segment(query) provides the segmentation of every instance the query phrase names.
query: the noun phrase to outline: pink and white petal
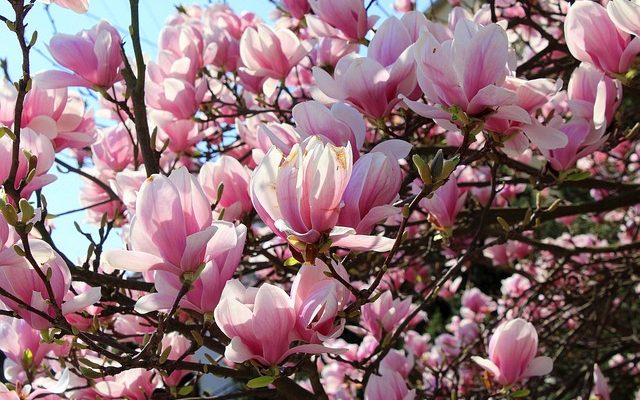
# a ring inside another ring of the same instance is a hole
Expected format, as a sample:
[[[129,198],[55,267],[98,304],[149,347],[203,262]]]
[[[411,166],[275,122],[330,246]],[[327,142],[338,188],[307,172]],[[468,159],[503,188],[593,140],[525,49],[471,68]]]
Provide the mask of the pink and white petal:
[[[152,293],[147,295],[140,297],[137,301],[134,308],[135,311],[141,314],[146,314],[150,312],[157,311],[165,311],[171,309],[172,305],[176,298],[164,293]]]
[[[146,272],[168,266],[161,258],[148,253],[133,251],[112,249],[114,250],[107,250],[104,254],[105,261],[113,268],[133,272]]]
[[[542,376],[548,374],[552,371],[553,367],[553,360],[549,357],[545,356],[541,356],[533,359],[529,364],[526,369],[524,373],[524,377]]]
[[[524,125],[522,129],[530,140],[541,149],[556,149],[565,147],[568,143],[568,139],[565,133],[557,129],[537,123]]]
[[[91,83],[77,75],[62,71],[51,70],[49,71],[45,71],[34,76],[33,79],[35,85],[42,89],[54,89],[72,87],[78,86],[90,88],[94,87]]]
[[[186,239],[186,245],[181,261],[181,269],[184,271],[195,271],[200,264],[204,262],[208,242],[209,242],[217,230],[213,225],[201,231],[190,235]]]
[[[400,160],[406,158],[409,154],[412,148],[412,144],[406,141],[397,139],[391,139],[380,143],[373,148],[370,152],[381,152],[394,159]]]
[[[409,108],[417,114],[426,118],[437,119],[442,119],[449,120],[451,116],[450,114],[437,107],[420,102],[411,100],[404,96],[400,96],[400,98],[407,106]]]
[[[61,308],[63,315],[79,311],[99,301],[101,297],[101,287],[91,287],[82,293],[63,303]]]
[[[336,238],[331,238],[332,242],[332,246],[342,247],[356,251],[368,251],[385,252],[390,251],[394,244],[395,240],[380,236],[361,235],[355,234],[357,235],[349,235]]]
[[[480,367],[489,372],[495,377],[499,377],[500,375],[500,371],[498,367],[491,360],[476,356],[472,356],[471,359],[473,361],[480,366]]]

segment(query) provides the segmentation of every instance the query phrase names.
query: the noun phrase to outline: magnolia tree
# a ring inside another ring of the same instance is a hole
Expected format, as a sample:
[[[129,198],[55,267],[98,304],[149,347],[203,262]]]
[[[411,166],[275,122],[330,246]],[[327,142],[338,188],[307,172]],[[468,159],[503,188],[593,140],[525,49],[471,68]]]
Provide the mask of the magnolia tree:
[[[102,399],[235,398],[404,400],[413,399],[637,399],[640,382],[640,197],[637,57],[640,52],[640,4],[635,1],[502,0],[429,6],[397,0],[394,16],[376,17],[377,0],[283,0],[275,3],[274,21],[263,21],[251,12],[237,13],[224,4],[179,6],[158,35],[158,53],[150,59],[141,50],[139,0],[130,0],[130,33],[123,37],[107,20],[77,34],[38,39],[28,13],[46,3],[86,13],[89,0],[10,0],[14,14],[0,16],[22,50],[10,60],[23,66],[20,78],[12,82],[8,73],[0,91],[0,207],[0,347],[5,357],[0,399]],[[54,164],[83,180],[80,201],[96,232],[59,237],[77,245],[77,255],[64,255],[52,237],[55,221],[46,202]],[[35,74],[29,64],[35,41],[48,40],[48,52],[59,68]],[[120,250],[104,246],[113,235],[123,239]],[[222,378],[206,385],[209,374]]]

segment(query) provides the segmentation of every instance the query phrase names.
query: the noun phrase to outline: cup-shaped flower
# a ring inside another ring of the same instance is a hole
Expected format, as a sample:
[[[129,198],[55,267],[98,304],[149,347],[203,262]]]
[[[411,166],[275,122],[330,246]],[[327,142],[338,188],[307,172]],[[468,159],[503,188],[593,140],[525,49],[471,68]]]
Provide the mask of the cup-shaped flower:
[[[636,56],[640,51],[640,38],[632,38],[628,33],[621,30],[616,25],[609,17],[606,10],[599,3],[588,1],[576,1],[570,8],[565,19],[564,28],[566,43],[572,55],[580,61],[591,63],[601,70],[609,74],[624,74],[628,71]]]
[[[616,24],[617,28],[632,35],[640,36],[640,3],[635,0],[612,0],[607,3],[607,12],[611,20]]]
[[[321,259],[316,259],[315,264],[305,263],[300,269],[293,282],[291,289],[291,297],[293,301],[296,319],[296,332],[304,341],[312,343],[320,343],[325,340],[338,337],[344,329],[345,321],[336,315],[344,309],[350,297],[350,293],[346,287],[336,279],[326,275],[331,270]],[[348,281],[347,272],[341,264],[333,262],[334,270],[344,279]]]
[[[407,388],[406,379],[397,371],[387,368],[380,368],[380,375],[376,374],[372,374],[365,389],[364,396],[364,400],[413,400],[416,394],[414,389],[410,390]]]
[[[466,199],[467,193],[460,190],[457,183],[457,178],[454,173],[449,178],[447,182],[440,187],[432,194],[431,198],[426,198],[420,201],[420,206],[429,212],[429,219],[438,229],[445,230],[451,228],[454,224],[457,216],[464,206]]]
[[[97,87],[106,89],[111,88],[114,84],[122,79],[121,70],[123,63],[120,46],[121,38],[117,30],[106,21],[101,21],[90,30],[84,30],[75,35],[57,34],[50,40],[49,49],[53,58],[62,66],[68,69],[73,73],[61,71],[47,71],[34,77],[34,81],[42,88],[57,88],[71,86],[81,86],[90,88]]]
[[[180,276],[185,272],[194,272],[204,263],[211,259],[207,249],[208,244],[218,230],[212,223],[211,205],[196,178],[191,175],[184,166],[173,171],[169,177],[154,175],[148,178],[142,185],[138,193],[136,204],[136,214],[132,220],[130,230],[130,238],[131,250],[110,250],[105,253],[106,261],[114,268],[138,272],[161,269]]]
[[[255,29],[251,27],[245,30],[240,41],[240,57],[245,66],[245,71],[254,76],[260,76],[280,80],[285,79],[293,67],[298,64],[307,53],[312,49],[309,42],[299,40],[297,36],[291,31],[283,28],[275,30],[263,24],[258,24]]]
[[[249,170],[234,158],[223,154],[219,159],[204,164],[201,169],[198,178],[206,196],[211,204],[218,203],[215,211],[220,212],[224,209],[224,219],[228,221],[236,220],[250,212],[253,208],[249,194],[249,185],[251,177]],[[222,190],[218,199],[220,185],[222,185]]]
[[[352,227],[358,234],[370,234],[375,224],[376,224],[399,212],[399,208],[392,206],[391,203],[397,199],[402,180],[402,172],[398,160],[403,159],[409,154],[411,147],[409,143],[399,140],[388,140],[379,144],[368,153],[359,158],[354,164],[352,174],[342,199],[345,205],[341,211],[338,224],[342,226]]]
[[[502,385],[509,385],[520,382],[524,379],[535,376],[541,376],[551,373],[553,366],[553,362],[551,358],[544,356],[535,357],[538,350],[538,336],[535,328],[531,323],[520,318],[501,323],[491,337],[488,349],[488,359],[475,356],[471,359],[492,375],[493,380]]]
[[[412,300],[410,297],[403,300],[398,298],[394,299],[391,291],[385,291],[377,300],[372,303],[365,304],[362,308],[362,326],[366,328],[378,341],[382,340],[383,333],[392,333],[400,324],[412,311]]]
[[[336,226],[342,205],[342,196],[351,175],[352,167],[352,152],[349,143],[345,148],[326,143],[318,136],[312,136],[302,143],[294,145],[287,157],[276,147],[271,148],[255,171],[251,183],[251,197],[255,208],[261,218],[275,233],[284,238],[294,236],[297,240],[307,243],[316,243],[323,233],[327,233]]]
[[[245,243],[247,228],[243,225],[236,226],[232,223],[224,221],[215,221],[212,225],[216,230],[213,236],[207,245],[207,254],[208,260],[196,279],[191,283],[189,291],[181,298],[179,304],[181,308],[193,310],[204,315],[212,314],[219,301],[226,282],[231,279],[236,271],[241,258]],[[170,310],[183,284],[177,274],[159,269],[154,276],[154,284],[157,292],[143,296],[136,302],[135,310],[140,313],[146,313],[159,310],[165,311]]]
[[[231,339],[225,350],[225,358],[235,363],[240,363],[250,360],[254,360],[265,366],[277,365],[286,359],[290,355],[298,353],[313,353],[333,351],[318,344],[301,345],[290,348],[292,341],[291,333],[295,327],[295,313],[292,300],[285,291],[278,287],[266,283],[258,288],[245,288],[239,280],[229,280],[224,288],[220,302],[214,312],[215,321],[225,335]]]
[[[309,4],[316,15],[307,15],[307,21],[311,30],[318,36],[328,36],[329,33],[357,42],[364,38],[369,29],[372,27],[376,19],[372,18],[368,18],[363,0],[346,0],[342,1],[324,0],[309,0]],[[322,27],[323,23],[329,25],[329,27]],[[336,28],[340,32],[333,32]]]
[[[482,25],[467,19],[461,19],[456,24],[453,38],[440,42],[433,34],[424,31],[413,49],[417,65],[417,82],[427,98],[434,106],[408,100],[404,100],[411,109],[423,116],[430,118],[451,119],[450,110],[455,107],[470,116],[477,116],[490,109],[494,110],[501,106],[514,103],[516,99],[515,93],[502,87],[508,74],[509,44],[506,32],[497,24]]]
[[[297,104],[293,108],[292,113],[299,133],[302,140],[314,135],[322,135],[331,141],[334,145],[344,147],[349,143],[353,153],[353,159],[356,160],[359,156],[359,150],[364,144],[366,132],[366,126],[363,117],[359,112],[343,103],[336,103],[329,109],[319,102],[315,101],[308,101]]]
[[[51,277],[48,282],[54,298],[50,298],[47,286],[32,264],[25,258],[18,255],[10,245],[10,241],[17,240],[16,236],[9,234],[4,244],[5,248],[0,248],[0,286],[6,291],[7,295],[0,295],[0,300],[10,309],[16,313],[32,327],[39,330],[50,327],[51,323],[48,317],[52,318],[56,316],[56,307],[59,307],[63,315],[78,311],[98,301],[101,295],[101,288],[91,288],[82,294],[71,298],[67,296],[71,283],[71,275],[68,267],[62,257],[45,242],[33,239],[28,242],[33,258],[42,272]]]

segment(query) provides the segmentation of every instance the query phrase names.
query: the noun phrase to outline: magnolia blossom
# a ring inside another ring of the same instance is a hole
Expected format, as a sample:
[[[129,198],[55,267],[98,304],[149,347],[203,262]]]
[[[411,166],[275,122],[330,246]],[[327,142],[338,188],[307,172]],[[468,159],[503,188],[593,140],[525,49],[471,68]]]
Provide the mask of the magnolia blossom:
[[[568,105],[573,115],[579,117],[589,120],[593,120],[594,129],[603,132],[607,125],[611,123],[622,98],[622,86],[620,82],[609,77],[589,63],[582,63],[572,74],[567,89]]]
[[[403,300],[398,298],[394,299],[391,291],[385,291],[379,296],[377,300],[372,303],[365,304],[362,308],[362,324],[378,341],[382,340],[382,333],[393,333],[400,324],[412,311],[412,300],[410,297]]]
[[[558,171],[564,171],[573,167],[578,159],[592,153],[602,145],[606,140],[606,136],[602,136],[602,131],[594,130],[590,122],[583,118],[575,117],[566,123],[559,118],[553,119],[549,125],[565,133],[568,139],[567,145],[561,148],[551,150],[541,149],[543,153],[548,160],[552,167]]]
[[[272,147],[255,171],[251,183],[251,196],[255,209],[261,218],[274,232],[294,245],[299,247],[303,244],[319,244],[328,237],[334,245],[355,249],[365,249],[381,251],[388,251],[392,243],[390,239],[358,233],[370,230],[374,223],[390,215],[375,208],[386,195],[375,195],[389,188],[376,187],[377,192],[361,194],[364,207],[351,218],[357,218],[352,225],[339,226],[339,219],[346,200],[344,196],[354,196],[353,201],[364,185],[386,177],[367,176],[367,168],[363,167],[362,172],[352,178],[352,173],[354,169],[352,151],[349,142],[345,148],[336,146],[319,136],[312,136],[300,144],[295,144],[287,157],[276,147]],[[385,149],[396,160],[405,156],[408,152],[408,147],[395,142],[381,147],[381,151]],[[357,161],[365,165],[376,165],[363,157]],[[350,203],[350,212],[359,207],[358,203]],[[351,178],[356,183],[347,191]],[[376,213],[367,220],[366,216],[370,211]],[[361,228],[359,217],[366,221]],[[392,173],[394,169],[387,169],[387,173]]]
[[[247,230],[244,225],[234,226],[231,222],[215,221],[211,227],[216,229],[213,237],[207,245],[206,252],[208,260],[196,278],[190,285],[189,291],[180,299],[179,306],[185,309],[189,309],[204,314],[211,314],[217,305],[226,282],[231,279],[236,271],[241,258],[246,238]],[[154,273],[154,284],[157,292],[143,296],[136,302],[135,310],[140,313],[146,313],[159,310],[170,310],[183,284],[179,276],[171,272],[159,270]]]
[[[54,298],[50,298],[47,287],[31,263],[25,258],[17,254],[13,246],[19,244],[17,235],[9,228],[4,218],[0,216],[0,285],[10,296],[0,296],[0,300],[23,319],[32,327],[39,330],[48,328],[52,325],[46,316],[52,317],[56,315],[55,307],[59,307],[64,315],[78,311],[98,301],[101,296],[101,288],[91,288],[85,292],[74,297],[68,295],[71,282],[71,275],[68,267],[60,255],[56,252],[45,242],[35,239],[29,241],[30,249],[34,259],[43,273],[51,275],[49,282]],[[27,304],[38,313],[24,307],[23,304]]]
[[[542,376],[550,373],[553,367],[553,362],[551,358],[544,356],[535,357],[538,349],[538,336],[534,326],[521,318],[504,322],[499,326],[491,337],[488,349],[489,359],[473,356],[472,360],[492,375],[492,379],[502,385],[511,385],[533,376]]]
[[[594,386],[592,390],[592,395],[596,397],[597,400],[610,400],[610,389],[608,385],[607,381],[602,372],[598,364],[594,364],[593,371],[593,382]]]
[[[617,28],[631,35],[640,36],[640,4],[635,0],[612,0],[607,3],[607,12],[612,21],[616,24]]]
[[[306,263],[301,267],[292,284],[291,292],[296,318],[296,330],[302,339],[311,343],[320,343],[325,340],[338,337],[344,329],[345,319],[336,316],[346,306],[350,296],[348,289],[340,282],[326,275],[331,270],[321,259],[316,259],[314,264]],[[348,274],[342,265],[332,262],[335,271],[344,279],[348,281]]]
[[[488,109],[494,109],[501,106],[513,103],[516,97],[514,93],[501,87],[505,81],[508,72],[509,46],[507,36],[503,28],[496,24],[483,26],[466,19],[461,19],[456,24],[453,38],[441,42],[433,35],[428,32],[422,32],[413,52],[417,63],[417,77],[420,87],[429,101],[440,107],[435,107],[420,103],[404,100],[415,112],[426,117],[448,119],[450,107],[457,107],[469,115],[477,115]]]
[[[415,389],[409,390],[406,384],[406,379],[398,372],[392,369],[386,368],[381,368],[380,375],[374,374],[370,377],[369,381],[365,389],[364,396],[364,400],[413,400],[416,395]]]
[[[223,333],[232,340],[225,350],[225,358],[235,363],[241,363],[252,359],[266,366],[279,364],[290,355],[298,353],[320,353],[334,350],[315,344],[300,345],[290,348],[292,341],[290,334],[296,324],[296,319],[293,302],[284,290],[266,283],[257,288],[245,288],[239,280],[229,280],[223,291],[221,300],[214,312],[215,319]]]
[[[144,400],[151,397],[155,389],[163,386],[161,377],[155,370],[146,370],[142,368],[135,368],[126,370],[113,376],[106,377],[101,381],[95,383],[95,389],[102,399],[118,399],[127,398],[133,400]]]
[[[205,194],[212,205],[217,202],[217,207],[215,211],[220,212],[224,209],[224,219],[230,221],[238,219],[250,212],[253,208],[249,192],[249,187],[251,176],[250,171],[238,161],[234,158],[223,154],[219,159],[214,162],[208,162],[203,165],[200,171],[198,178]],[[222,184],[222,192],[220,190]]]
[[[462,209],[466,200],[467,193],[460,190],[457,183],[457,178],[454,173],[450,176],[448,180],[432,194],[431,198],[426,198],[420,201],[419,205],[429,212],[429,220],[438,228],[444,230],[450,229],[454,225],[457,215]]]
[[[211,255],[210,250],[218,240],[223,240],[216,234],[218,227],[212,224],[211,206],[196,178],[190,175],[185,167],[173,171],[169,177],[154,175],[145,181],[139,191],[136,203],[136,214],[131,223],[129,238],[132,250],[110,250],[104,253],[106,260],[112,267],[124,270],[143,272],[154,270],[164,270],[180,276],[185,272],[195,272],[201,265],[210,261]]]
[[[564,25],[566,42],[571,54],[579,60],[591,63],[601,70],[609,74],[625,74],[631,66],[636,55],[640,53],[640,38],[631,38],[629,34],[617,26],[609,17],[606,10],[599,3],[581,0],[574,3],[568,11]],[[610,13],[620,21],[621,2],[615,2],[610,8]],[[628,13],[628,17],[633,18],[634,13]],[[625,20],[621,26],[627,26]]]
[[[81,148],[92,144],[95,140],[94,134],[95,124],[93,117],[93,111],[86,108],[83,100],[80,94],[69,92],[68,88],[44,89],[34,84],[25,97],[21,121],[21,127],[26,127],[50,139],[56,151],[60,151],[66,148]],[[0,122],[8,126],[14,125],[15,105],[18,95],[16,87],[9,82],[3,79],[0,84]]]
[[[292,112],[296,125],[298,131],[302,140],[314,135],[320,135],[330,140],[334,145],[344,147],[349,143],[353,153],[353,159],[356,160],[359,156],[359,150],[364,144],[366,132],[366,127],[362,115],[352,108],[342,103],[336,103],[329,109],[317,101],[306,101],[294,106]]]
[[[60,71],[47,71],[38,75],[34,79],[38,86],[46,89],[51,88],[57,88],[70,86],[99,87],[106,89],[110,88],[123,78],[120,73],[123,63],[120,47],[121,37],[115,28],[105,21],[101,21],[91,29],[82,31],[76,35],[56,34],[51,40],[49,47],[52,57],[61,65],[69,69],[72,73]]]
[[[314,98],[329,103],[343,100],[353,105],[366,115],[373,118],[381,118],[389,115],[393,108],[399,102],[398,95],[410,96],[416,87],[415,66],[411,50],[420,26],[426,26],[426,18],[419,19],[416,13],[408,13],[400,20],[392,17],[386,20],[376,33],[368,48],[367,57],[359,57],[354,54],[349,54],[338,61],[332,78],[324,69],[313,67],[313,74],[320,93],[314,93]]]
[[[5,354],[6,358],[3,365],[5,377],[11,382],[24,381],[26,378],[26,370],[31,368],[38,369],[48,355],[64,355],[70,349],[66,344],[44,343],[41,338],[40,331],[33,328],[25,320],[2,316],[0,319],[0,350]],[[28,351],[30,357],[26,357]]]
[[[280,29],[274,30],[263,24],[258,24],[256,28],[249,28],[244,32],[240,41],[240,54],[242,61],[246,67],[245,71],[252,75],[266,77],[278,80],[286,78],[290,71],[311,49],[310,43],[304,41],[300,41],[293,32],[287,29]]]
[[[56,180],[56,176],[48,173],[55,160],[55,151],[51,142],[47,137],[38,134],[30,128],[22,128],[20,132],[20,153],[18,157],[18,165],[14,185],[17,188],[22,180],[26,178],[30,171],[29,164],[28,154],[36,157],[36,161],[34,176],[32,180],[28,182],[21,194],[23,198],[28,198],[34,191],[43,187]],[[11,170],[13,141],[7,134],[0,138],[0,182],[4,182],[8,179]]]
[[[307,15],[306,20],[309,27],[316,36],[332,36],[345,38],[356,42],[364,38],[366,34],[376,21],[376,18],[368,17],[365,8],[363,0],[346,0],[337,2],[330,0],[309,0],[309,3],[315,15]]]

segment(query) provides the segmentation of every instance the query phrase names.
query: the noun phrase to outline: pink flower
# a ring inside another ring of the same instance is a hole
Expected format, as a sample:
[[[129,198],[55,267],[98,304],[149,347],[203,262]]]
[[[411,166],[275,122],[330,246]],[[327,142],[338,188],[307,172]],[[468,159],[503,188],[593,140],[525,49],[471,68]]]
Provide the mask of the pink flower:
[[[116,29],[105,21],[101,21],[90,30],[83,30],[78,35],[57,34],[50,40],[49,49],[54,59],[61,65],[69,69],[72,73],[60,71],[47,71],[36,76],[34,80],[37,85],[46,89],[71,86],[98,87],[108,89],[123,78],[120,73],[123,64],[120,47],[121,38]]]
[[[168,149],[176,153],[183,152],[190,149],[205,136],[204,132],[199,129],[199,125],[191,118],[183,119],[178,119],[171,113],[158,110],[151,110],[149,114],[150,126],[158,128],[156,147],[161,148],[167,140],[168,142]]]
[[[362,326],[365,328],[380,342],[383,337],[383,332],[386,334],[394,333],[395,330],[412,311],[412,300],[410,297],[403,300],[399,299],[393,299],[393,294],[389,291],[385,291],[381,296],[372,303],[365,304],[362,308]]]
[[[69,93],[67,88],[49,89],[43,89],[34,84],[25,97],[21,122],[23,127],[28,127],[52,140],[56,153],[68,147],[73,148],[81,148],[92,144],[95,140],[94,135],[95,123],[92,110],[87,111],[82,97],[76,93]],[[8,126],[13,125],[15,106],[18,94],[16,88],[7,81],[3,81],[0,90],[0,121]]]
[[[83,185],[81,186],[79,199],[81,207],[87,207],[87,222],[97,225],[100,225],[103,217],[106,213],[108,220],[116,220],[116,226],[120,225],[124,222],[122,218],[124,212],[123,205],[118,199],[112,199],[110,195],[106,192],[104,188],[92,181],[88,180],[83,180]],[[99,175],[98,179],[107,180]]]
[[[112,267],[124,270],[143,272],[160,269],[179,275],[185,272],[193,272],[210,259],[207,248],[218,228],[212,225],[212,217],[210,203],[196,179],[183,167],[173,171],[169,177],[154,175],[147,179],[139,190],[136,205],[136,214],[131,223],[130,233],[131,251],[121,250],[112,250],[105,252],[105,258]]]
[[[284,9],[290,13],[294,18],[298,19],[302,19],[310,10],[309,0],[282,0],[282,4]]]
[[[338,147],[330,143],[325,144],[318,136],[312,136],[301,144],[294,145],[288,157],[273,146],[255,171],[251,183],[251,197],[255,208],[261,218],[275,233],[284,238],[291,236],[306,243],[314,243],[336,226],[342,204],[342,196],[351,175],[352,165],[352,152],[349,144],[345,147]]]
[[[429,220],[438,228],[444,230],[451,228],[454,224],[458,214],[462,209],[466,200],[467,193],[460,190],[457,184],[457,178],[454,173],[449,177],[448,181],[433,193],[431,198],[426,198],[420,201],[420,206],[429,212]]]
[[[54,163],[55,157],[55,151],[51,142],[46,136],[38,134],[30,128],[22,128],[20,132],[21,140],[18,168],[14,185],[17,187],[22,180],[27,177],[29,170],[29,161],[26,157],[25,152],[37,157],[37,161],[34,178],[28,183],[22,192],[21,196],[28,199],[34,191],[43,187],[56,180],[55,175],[47,173]],[[11,170],[13,141],[5,134],[0,140],[0,182],[5,182],[8,178]]]
[[[460,313],[462,317],[481,321],[487,314],[496,309],[496,305],[494,301],[492,301],[491,297],[484,294],[479,289],[474,287],[469,290],[465,291],[462,297],[462,306]]]
[[[593,372],[593,376],[594,386],[592,390],[592,395],[598,400],[610,400],[610,389],[608,385],[607,381],[602,372],[598,364],[594,364]]]
[[[607,12],[610,18],[616,25],[618,29],[635,36],[640,36],[640,4],[634,0],[610,0],[607,4]]]
[[[363,0],[346,0],[342,1],[324,0],[309,0],[309,4],[316,15],[306,15],[307,24],[316,36],[335,36],[357,42],[364,38],[369,29],[374,25],[376,18],[368,18],[365,8]]]
[[[207,91],[207,86],[205,81],[201,81],[197,82],[169,76],[151,74],[152,68],[149,72],[149,77],[146,88],[145,97],[149,106],[157,110],[164,111],[179,120],[191,119],[196,113]]]
[[[24,303],[46,315],[56,316],[53,301],[60,307],[63,315],[78,311],[100,300],[100,288],[93,288],[82,294],[64,301],[71,284],[71,275],[68,267],[60,255],[53,250],[47,243],[34,239],[29,241],[31,252],[43,272],[51,274],[50,284],[54,297],[50,299],[46,286],[32,265],[23,257],[19,256],[11,246],[17,237],[4,232],[6,228],[0,228],[0,239],[4,242],[0,248],[0,284],[12,297],[0,296],[1,301],[10,309],[16,313],[35,329],[41,330],[51,326],[48,320],[41,315],[25,308],[20,304]],[[6,225],[5,221],[0,218],[0,226]]]
[[[296,323],[295,313],[292,300],[281,288],[265,283],[258,288],[245,288],[239,280],[229,280],[224,288],[220,302],[214,312],[215,320],[222,331],[231,341],[225,350],[225,357],[230,361],[236,363],[242,363],[249,360],[255,360],[265,366],[276,365],[282,362],[290,355],[298,353],[315,353],[332,351],[324,346],[311,344],[298,346],[290,348],[291,341],[290,334]]]
[[[102,399],[113,399],[113,400],[126,398],[132,400],[145,400],[151,398],[155,389],[163,386],[161,377],[155,370],[146,370],[142,368],[134,368],[126,370],[113,376],[107,376],[101,381],[95,383],[94,387]]]
[[[96,168],[102,176],[115,176],[116,173],[122,171],[134,163],[134,151],[135,129],[131,123],[125,124],[121,123],[111,127],[98,130],[98,141],[92,147],[93,160]]]
[[[568,98],[567,102],[573,115],[579,117],[592,120],[596,129],[604,130],[613,120],[614,115],[622,99],[622,86],[620,82],[609,77],[589,63],[582,63],[572,74],[568,85],[567,92]]]
[[[349,143],[353,153],[353,159],[356,160],[359,156],[359,150],[364,144],[366,132],[366,126],[362,115],[352,108],[342,103],[335,103],[330,110],[319,102],[315,101],[308,101],[297,104],[292,110],[294,119],[302,141],[313,135],[320,135],[330,140],[334,145],[344,147]]]
[[[322,260],[316,259],[314,264],[306,263],[301,267],[292,284],[291,291],[291,297],[293,301],[296,318],[296,331],[304,341],[312,343],[320,343],[328,339],[338,337],[344,329],[345,319],[340,318],[336,315],[345,308],[350,297],[350,293],[347,288],[335,279],[324,274],[331,271]],[[349,280],[348,274],[341,264],[333,262],[334,269],[345,280]]]
[[[640,38],[631,38],[629,34],[620,30],[610,18],[604,7],[597,3],[589,1],[576,1],[570,8],[565,19],[564,28],[567,45],[572,55],[579,60],[591,63],[604,72],[611,74],[623,74],[628,71],[636,56],[640,51]],[[612,14],[617,15],[617,5],[612,7]]]
[[[364,396],[364,400],[413,400],[416,394],[413,388],[410,392],[407,387],[405,378],[398,372],[392,369],[380,368],[380,375],[372,374],[365,389]]]
[[[214,162],[208,162],[203,165],[199,174],[198,179],[210,203],[213,204],[218,201],[218,205],[215,211],[220,212],[224,209],[224,220],[231,221],[239,219],[254,209],[249,194],[249,187],[251,175],[249,170],[233,157],[223,155]],[[221,184],[223,188],[220,198],[218,199],[218,192]]]
[[[600,147],[606,139],[606,136],[602,136],[602,131],[599,132],[593,129],[590,122],[583,118],[575,117],[568,122],[564,122],[559,118],[554,119],[549,125],[565,133],[568,139],[568,143],[565,147],[552,150],[541,149],[542,153],[548,160],[553,168],[558,171],[564,171],[572,168],[579,159],[592,153]]]
[[[41,366],[46,356],[50,354],[64,356],[69,349],[65,344],[61,345],[54,343],[44,343],[41,338],[40,331],[33,328],[24,320],[16,318],[2,316],[0,319],[0,349],[7,358],[4,364],[4,372],[5,376],[10,382],[25,381],[27,377],[25,369],[33,368],[36,370]],[[30,352],[30,357],[25,357],[25,352]],[[29,359],[29,363],[24,362]]]
[[[78,13],[87,13],[89,6],[89,0],[39,0],[46,4],[55,4],[61,7],[70,9]]]
[[[168,360],[175,360],[182,359],[181,356],[189,351],[191,343],[186,337],[176,332],[171,332],[164,335],[161,344],[163,349],[171,348],[168,356]],[[168,386],[176,387],[180,384],[181,380],[191,372],[187,370],[175,370],[168,376],[163,379]],[[183,359],[188,362],[196,361],[196,356],[192,353]]]
[[[373,118],[381,118],[389,115],[393,108],[399,101],[398,95],[410,96],[416,87],[415,70],[415,62],[412,56],[413,33],[417,30],[416,25],[426,24],[426,19],[420,20],[411,13],[405,15],[401,21],[394,17],[386,20],[378,30],[368,48],[367,57],[361,57],[351,54],[340,59],[336,66],[333,78],[324,70],[318,67],[313,67],[313,74],[318,88],[322,93],[313,94],[315,98],[324,102],[344,101],[353,105],[366,115]]]
[[[338,224],[342,226],[353,227],[358,234],[369,234],[376,224],[399,212],[399,208],[390,205],[398,198],[398,194],[402,181],[402,171],[397,160],[404,159],[409,153],[412,147],[409,143],[399,140],[387,140],[378,145],[370,152],[364,155],[355,162],[350,180],[344,192],[342,199],[345,205],[340,214]]]
[[[491,374],[494,380],[502,385],[511,385],[529,377],[546,375],[552,371],[553,365],[552,359],[545,356],[535,357],[538,349],[538,336],[534,325],[520,318],[501,323],[492,336],[488,347],[489,359],[473,356],[472,360]]]
[[[279,80],[286,78],[292,68],[299,63],[302,59],[311,49],[310,43],[300,40],[292,31],[285,29],[272,30],[268,25],[258,24],[256,28],[249,28],[245,30],[240,41],[240,55],[248,73],[255,76],[261,76]]]
[[[455,106],[469,115],[477,115],[487,110],[514,103],[516,98],[516,94],[502,87],[508,73],[509,44],[506,33],[503,28],[496,24],[482,26],[468,19],[461,19],[456,24],[453,38],[441,42],[429,32],[423,32],[415,46],[414,54],[417,64],[417,76],[419,85],[427,99],[437,107],[404,99],[406,104],[418,114],[430,118],[450,119],[449,108]]]
[[[315,65],[322,67],[329,67],[334,68],[340,59],[349,54],[357,52],[359,45],[340,38],[323,37],[319,38],[312,54],[315,55]]]
[[[191,285],[190,289],[182,298],[179,304],[181,308],[193,310],[203,314],[211,314],[217,305],[226,282],[231,279],[236,271],[241,258],[245,243],[247,228],[243,225],[234,226],[231,222],[221,221],[214,221],[212,227],[216,229],[215,233],[207,245],[206,253],[209,259],[200,273]],[[140,313],[146,313],[159,310],[170,310],[182,286],[181,277],[171,272],[157,270],[154,276],[154,282],[157,292],[143,296],[136,303],[135,310]]]

